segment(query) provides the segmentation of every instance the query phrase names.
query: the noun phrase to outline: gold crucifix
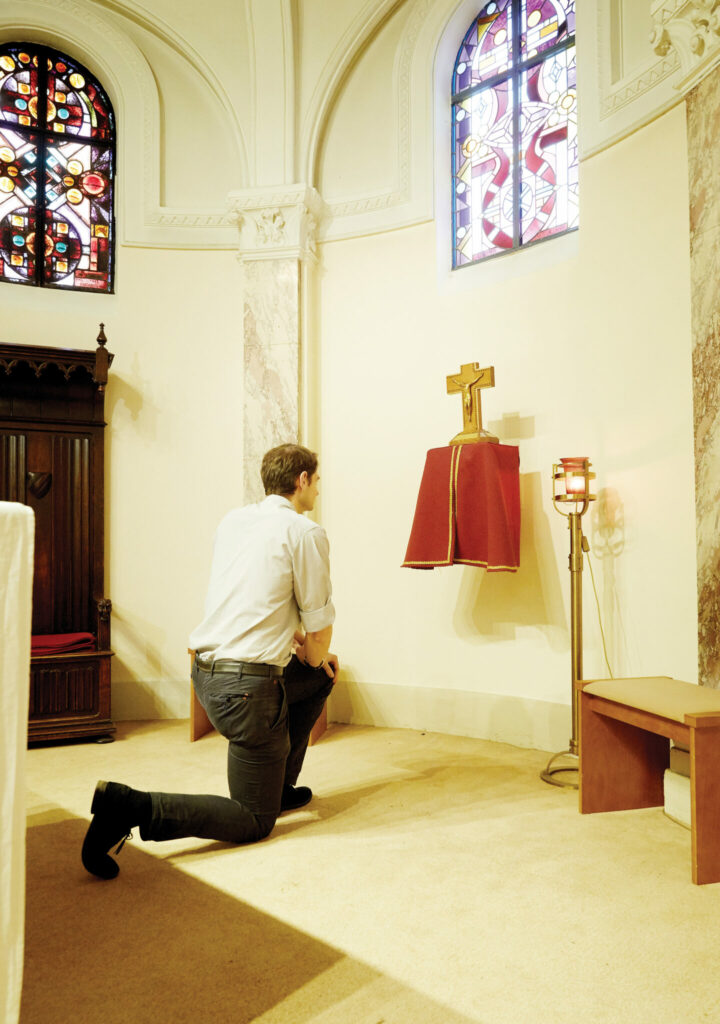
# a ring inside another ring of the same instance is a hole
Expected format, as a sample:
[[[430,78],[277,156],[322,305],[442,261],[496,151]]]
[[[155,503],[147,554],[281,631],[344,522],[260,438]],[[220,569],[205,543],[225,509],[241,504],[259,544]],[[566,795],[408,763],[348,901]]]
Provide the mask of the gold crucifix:
[[[447,394],[462,393],[463,409],[463,430],[450,441],[450,445],[484,442],[498,443],[499,439],[482,429],[481,404],[481,389],[494,386],[494,367],[480,368],[478,363],[461,364],[460,373],[447,376]]]

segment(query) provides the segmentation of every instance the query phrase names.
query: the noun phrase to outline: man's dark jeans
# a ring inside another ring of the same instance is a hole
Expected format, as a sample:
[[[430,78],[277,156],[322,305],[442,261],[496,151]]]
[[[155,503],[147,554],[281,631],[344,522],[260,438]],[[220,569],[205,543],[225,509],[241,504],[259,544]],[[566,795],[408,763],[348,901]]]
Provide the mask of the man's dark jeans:
[[[196,660],[192,675],[195,691],[212,724],[229,742],[227,768],[230,797],[152,792],[152,821],[141,829],[141,838],[159,841],[190,836],[240,843],[258,841],[269,834],[279,813],[283,786],[295,784],[301,769],[311,731],[332,688],[332,681],[325,672],[309,669],[294,657],[283,673],[275,672],[268,666],[222,664],[206,672]]]

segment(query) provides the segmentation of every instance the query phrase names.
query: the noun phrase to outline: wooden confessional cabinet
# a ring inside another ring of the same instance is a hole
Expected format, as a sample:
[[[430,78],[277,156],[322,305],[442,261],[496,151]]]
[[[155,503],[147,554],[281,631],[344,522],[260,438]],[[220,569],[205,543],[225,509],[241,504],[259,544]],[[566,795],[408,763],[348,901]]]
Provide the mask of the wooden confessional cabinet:
[[[102,324],[96,351],[0,344],[0,500],[25,503],[35,513],[35,540],[29,718],[29,742],[110,736],[116,731],[110,716],[110,603],[104,593],[104,396],[112,355],[107,350]]]

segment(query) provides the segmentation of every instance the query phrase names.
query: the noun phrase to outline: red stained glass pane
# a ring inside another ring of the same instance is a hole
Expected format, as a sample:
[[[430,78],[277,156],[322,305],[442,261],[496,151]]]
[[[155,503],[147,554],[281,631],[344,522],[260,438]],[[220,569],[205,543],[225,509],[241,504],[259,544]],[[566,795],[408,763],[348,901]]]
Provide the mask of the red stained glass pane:
[[[472,95],[453,107],[456,127],[454,191],[455,263],[461,265],[511,248],[513,243],[513,167],[514,163],[512,123],[513,98],[511,80]]]
[[[0,47],[0,118],[3,122],[29,128],[37,127],[38,103],[38,69],[33,60],[33,53],[28,48],[11,44]]]
[[[111,154],[108,149],[100,149],[88,143],[69,139],[54,141],[48,148],[46,163],[46,234],[53,244],[48,250],[44,271],[46,283],[60,287],[105,290],[110,269],[109,252],[113,240],[112,221],[112,173]]]
[[[37,185],[37,159],[38,151],[36,141],[32,136],[26,136],[7,127],[0,127],[0,279],[20,283],[29,283],[33,281],[36,270],[35,248]]]
[[[523,0],[521,11],[521,39],[520,52],[523,59],[531,58],[573,35],[575,31],[575,0]]]
[[[112,291],[114,231],[113,206],[114,159],[114,114],[104,90],[79,63],[45,48],[22,43],[0,45],[0,280],[79,290]]]
[[[542,62],[523,75],[521,108],[522,144],[522,173],[520,198],[521,242],[537,240],[576,227],[578,220],[578,174],[577,107],[575,75],[575,48],[571,47]]]
[[[47,88],[47,126],[59,134],[79,135],[99,140],[110,140],[113,135],[113,122],[112,109],[104,92],[88,75],[85,69],[68,61],[57,63],[49,70]]]

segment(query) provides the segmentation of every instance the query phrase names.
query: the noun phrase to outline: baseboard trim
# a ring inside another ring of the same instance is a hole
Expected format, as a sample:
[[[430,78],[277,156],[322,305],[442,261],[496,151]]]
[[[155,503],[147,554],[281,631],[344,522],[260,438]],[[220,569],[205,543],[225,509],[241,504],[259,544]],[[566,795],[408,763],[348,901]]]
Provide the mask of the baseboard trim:
[[[508,743],[519,747],[556,752],[568,749],[571,729],[571,709],[568,705],[511,696],[467,691],[355,682],[339,680],[332,693],[328,705],[329,722],[431,731]]]
[[[567,749],[571,728],[571,711],[568,705],[511,696],[477,692],[349,681],[341,679],[336,683],[328,704],[328,722],[410,729],[459,735],[507,743],[520,747],[555,752]],[[129,680],[112,683],[112,719],[116,721],[182,719],[190,717],[190,685],[188,680]]]

